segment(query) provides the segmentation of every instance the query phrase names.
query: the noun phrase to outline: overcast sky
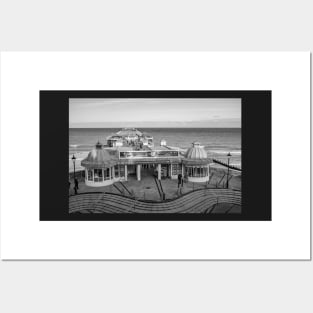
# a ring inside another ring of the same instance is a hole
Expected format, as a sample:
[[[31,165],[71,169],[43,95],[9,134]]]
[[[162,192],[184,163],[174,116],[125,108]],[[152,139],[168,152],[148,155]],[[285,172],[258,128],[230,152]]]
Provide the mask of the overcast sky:
[[[199,127],[241,127],[241,99],[147,99],[139,98],[125,99],[69,99],[69,124],[70,128],[91,127],[106,127],[110,128],[117,127]]]

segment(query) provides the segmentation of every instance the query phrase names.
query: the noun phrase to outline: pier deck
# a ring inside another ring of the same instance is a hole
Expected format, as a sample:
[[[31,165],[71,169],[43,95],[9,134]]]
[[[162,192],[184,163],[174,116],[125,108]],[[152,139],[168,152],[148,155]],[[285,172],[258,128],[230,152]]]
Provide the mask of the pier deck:
[[[156,184],[154,176],[149,173],[143,173],[140,182],[136,179],[135,175],[129,175],[128,181],[118,182],[113,185],[101,187],[90,187],[85,185],[83,178],[80,179],[78,193],[95,192],[105,192],[133,196],[138,199],[157,201],[160,201],[161,196]],[[208,186],[206,183],[193,183],[185,181],[181,190],[178,190],[178,183],[177,179],[172,179],[166,178],[161,180],[162,187],[165,194],[165,199],[175,199],[180,195],[207,186],[210,188],[222,188],[226,186],[227,175],[225,171],[221,170],[212,171],[211,176]],[[229,189],[241,190],[241,177],[231,175],[228,177],[229,181]],[[74,195],[73,184],[72,182],[72,187],[70,191],[70,195]]]
[[[162,179],[160,184],[156,182],[156,178],[148,173],[142,175],[142,179],[138,181],[135,176],[130,175],[128,181],[118,182],[113,185],[95,188],[86,186],[82,178],[79,184],[78,195],[74,195],[73,189],[70,191],[69,208],[71,213],[159,213],[205,213],[209,214],[218,213],[241,213],[241,177],[229,175],[229,189],[225,189],[227,177],[224,170],[216,170],[211,172],[211,178],[208,184],[204,183],[198,183],[184,182],[184,186],[178,191],[177,180],[169,179]],[[164,200],[162,192],[166,193],[165,194]]]

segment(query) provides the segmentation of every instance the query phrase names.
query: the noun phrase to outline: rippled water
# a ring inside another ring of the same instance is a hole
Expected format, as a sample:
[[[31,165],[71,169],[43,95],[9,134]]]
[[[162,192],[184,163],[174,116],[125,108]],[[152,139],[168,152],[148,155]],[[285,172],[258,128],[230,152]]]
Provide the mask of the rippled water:
[[[210,155],[224,159],[229,151],[232,155],[232,162],[230,163],[241,165],[241,128],[145,128],[138,130],[151,134],[154,138],[154,142],[157,146],[162,138],[164,138],[169,146],[179,147],[183,149],[189,148],[194,141],[199,141]],[[74,153],[90,151],[99,140],[101,143],[106,144],[106,138],[120,130],[119,128],[71,128],[69,131],[69,154],[72,155]]]

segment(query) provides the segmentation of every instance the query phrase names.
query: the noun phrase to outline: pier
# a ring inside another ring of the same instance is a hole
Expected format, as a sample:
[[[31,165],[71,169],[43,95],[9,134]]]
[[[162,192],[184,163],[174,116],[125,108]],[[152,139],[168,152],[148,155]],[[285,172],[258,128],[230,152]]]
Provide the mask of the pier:
[[[179,213],[190,212],[206,214],[223,211],[231,213],[241,213],[241,168],[230,164],[220,160],[209,158],[207,153],[199,142],[194,142],[187,151],[183,151],[179,148],[172,148],[168,146],[165,139],[161,140],[160,145],[155,144],[151,135],[145,134],[135,129],[124,129],[109,137],[106,145],[98,142],[95,147],[81,163],[83,169],[80,173],[80,188],[74,192],[69,191],[70,213],[84,213],[88,212],[103,213],[115,212],[126,213],[141,213],[169,212]],[[238,175],[230,174],[229,170],[238,171]],[[223,168],[216,168],[213,164],[219,164]]]

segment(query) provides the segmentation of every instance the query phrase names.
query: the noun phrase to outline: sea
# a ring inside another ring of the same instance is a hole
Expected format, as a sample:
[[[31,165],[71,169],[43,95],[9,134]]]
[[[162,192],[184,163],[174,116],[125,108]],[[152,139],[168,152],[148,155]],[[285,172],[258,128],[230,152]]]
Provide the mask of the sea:
[[[241,166],[241,128],[142,128],[137,129],[153,136],[155,145],[159,145],[162,138],[166,140],[167,146],[178,147],[185,150],[192,146],[193,142],[198,141],[204,148],[207,152],[209,156],[225,161],[229,152],[232,154],[230,161],[231,165]],[[105,145],[107,137],[119,131],[122,128],[69,128],[69,165],[71,169],[71,163],[70,159],[74,153],[79,161],[85,157],[88,152],[92,150],[97,142],[99,141]]]

